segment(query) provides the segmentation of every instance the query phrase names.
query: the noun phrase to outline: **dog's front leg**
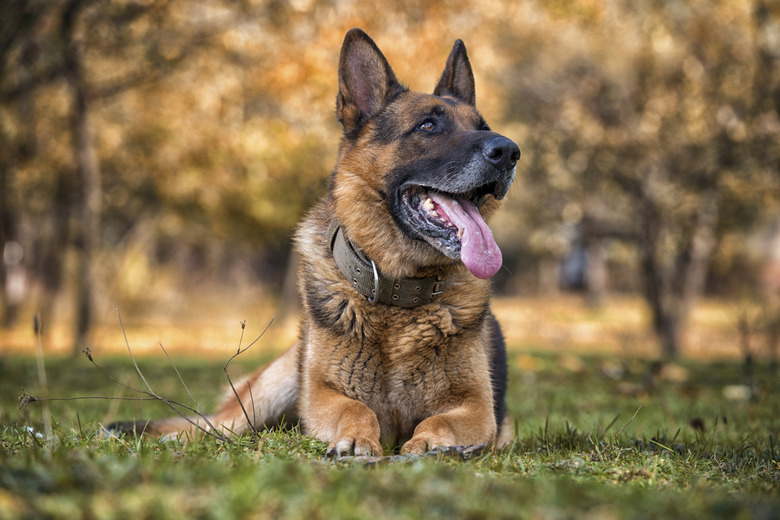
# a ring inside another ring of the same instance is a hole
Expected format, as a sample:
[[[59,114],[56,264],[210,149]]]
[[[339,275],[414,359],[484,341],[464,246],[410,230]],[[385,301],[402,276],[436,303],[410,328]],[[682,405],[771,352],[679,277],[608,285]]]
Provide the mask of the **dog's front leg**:
[[[429,417],[419,423],[415,429],[412,438],[401,447],[401,454],[422,454],[440,447],[474,445],[486,443],[493,445],[497,431],[491,399],[468,398],[459,406],[446,412]]]
[[[380,427],[376,414],[366,405],[337,392],[322,384],[312,389],[309,395],[307,411],[304,422],[309,435],[329,443],[327,457],[350,455],[382,455],[382,449],[379,442],[380,434]]]

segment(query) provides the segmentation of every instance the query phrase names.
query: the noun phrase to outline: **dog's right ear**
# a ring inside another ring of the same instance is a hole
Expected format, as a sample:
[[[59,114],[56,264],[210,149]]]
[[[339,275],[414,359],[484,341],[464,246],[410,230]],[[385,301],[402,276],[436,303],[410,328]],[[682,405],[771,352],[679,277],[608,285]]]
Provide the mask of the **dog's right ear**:
[[[360,129],[366,122],[405,88],[398,82],[393,71],[385,57],[370,37],[362,30],[353,27],[346,35],[342,46],[338,73],[339,79],[339,90],[336,109],[337,117],[344,127],[345,133],[350,134]]]

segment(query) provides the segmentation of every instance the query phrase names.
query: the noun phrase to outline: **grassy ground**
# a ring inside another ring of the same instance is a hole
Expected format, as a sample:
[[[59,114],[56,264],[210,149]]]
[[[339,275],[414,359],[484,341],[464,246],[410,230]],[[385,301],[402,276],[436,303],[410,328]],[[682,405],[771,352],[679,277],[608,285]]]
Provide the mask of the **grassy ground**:
[[[513,352],[508,404],[518,430],[515,444],[506,450],[486,453],[469,459],[434,457],[367,464],[363,461],[326,462],[324,444],[302,437],[298,431],[266,432],[255,438],[246,436],[228,445],[207,437],[185,445],[148,439],[106,439],[96,435],[99,423],[120,418],[162,417],[171,412],[160,402],[103,400],[32,402],[19,411],[16,398],[25,390],[38,398],[42,395],[35,358],[12,355],[0,359],[0,518],[376,518],[767,518],[780,516],[780,380],[776,371],[760,363],[748,371],[738,362],[687,363],[660,368],[645,360]],[[50,357],[46,362],[49,394],[56,397],[91,396],[131,397],[85,358]],[[177,356],[176,366],[203,407],[212,406],[226,378],[218,361]],[[192,403],[165,358],[141,358],[140,369],[159,395]],[[142,385],[128,357],[111,357],[94,361],[115,379],[136,386]],[[46,441],[44,419],[47,404],[52,418],[52,437]],[[238,359],[236,372],[253,365],[260,359]]]

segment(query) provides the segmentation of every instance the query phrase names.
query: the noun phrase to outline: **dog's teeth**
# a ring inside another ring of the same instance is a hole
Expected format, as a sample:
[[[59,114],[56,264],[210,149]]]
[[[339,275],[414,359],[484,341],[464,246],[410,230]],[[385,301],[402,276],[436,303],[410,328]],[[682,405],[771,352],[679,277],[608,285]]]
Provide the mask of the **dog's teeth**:
[[[460,240],[462,238],[463,234],[463,229],[461,228],[462,229],[458,229],[457,236],[458,239]]]
[[[423,208],[430,212],[430,211],[434,211],[435,207],[434,203],[430,197],[427,197],[423,202],[422,207],[423,205]]]

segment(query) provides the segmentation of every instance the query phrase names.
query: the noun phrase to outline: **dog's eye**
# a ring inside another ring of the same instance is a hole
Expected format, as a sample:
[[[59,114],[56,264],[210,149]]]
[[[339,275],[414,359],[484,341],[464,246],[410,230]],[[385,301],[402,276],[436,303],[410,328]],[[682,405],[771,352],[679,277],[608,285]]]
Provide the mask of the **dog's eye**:
[[[433,121],[427,120],[425,121],[424,121],[418,125],[418,129],[427,132],[432,132],[436,129],[436,125]]]

